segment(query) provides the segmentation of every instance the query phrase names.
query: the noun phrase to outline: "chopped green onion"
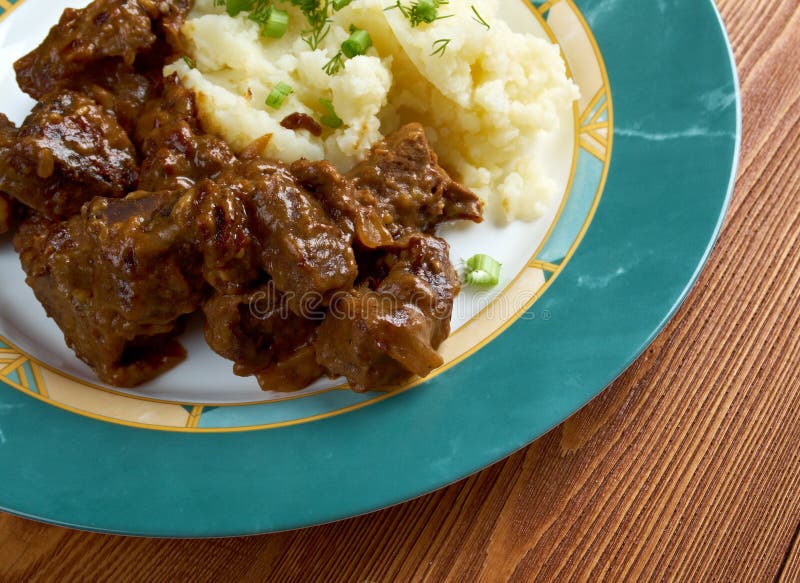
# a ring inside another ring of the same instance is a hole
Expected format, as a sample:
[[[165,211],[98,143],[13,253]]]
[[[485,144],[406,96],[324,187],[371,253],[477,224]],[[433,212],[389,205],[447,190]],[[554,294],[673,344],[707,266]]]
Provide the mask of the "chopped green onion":
[[[283,11],[276,9],[276,0],[213,0],[214,6],[225,6],[229,15],[235,17],[241,12],[249,12],[248,18],[260,25],[262,35],[274,38],[280,38],[286,33],[286,26],[281,22],[284,18],[288,25],[288,15]],[[350,4],[351,0],[288,0],[290,4],[299,8],[309,27],[300,33],[301,37],[309,46],[312,50],[316,50],[331,30],[331,18],[332,14]]]
[[[262,35],[272,38],[280,38],[287,32],[289,17],[288,12],[272,7],[268,11],[266,20],[261,25],[261,31]]]
[[[266,100],[266,105],[275,109],[279,108],[287,97],[293,92],[292,87],[282,82],[279,82],[270,93]]]
[[[349,58],[365,54],[366,50],[372,46],[372,39],[367,31],[355,28],[349,38],[342,43],[341,48],[342,53]]]
[[[449,4],[448,0],[417,0],[409,5],[405,5],[399,0],[384,9],[384,11],[388,11],[394,9],[398,9],[409,22],[412,28],[416,28],[423,23],[431,23],[435,21],[454,16],[455,15],[438,16],[438,10],[440,6]]]
[[[335,129],[341,127],[343,121],[337,115],[331,101],[322,98],[318,100],[327,113],[321,119],[322,124]]]
[[[195,69],[196,67],[196,63],[188,56],[183,56],[182,58],[183,60],[190,69]]]
[[[240,12],[252,10],[254,4],[254,0],[227,0],[225,3],[227,13],[232,17],[237,16]]]
[[[411,8],[410,14],[412,19],[420,22],[431,23],[437,19],[439,2],[435,0],[418,0]]]
[[[466,265],[465,279],[466,283],[471,285],[494,286],[498,284],[502,265],[490,256],[483,254],[478,254],[467,260]]]

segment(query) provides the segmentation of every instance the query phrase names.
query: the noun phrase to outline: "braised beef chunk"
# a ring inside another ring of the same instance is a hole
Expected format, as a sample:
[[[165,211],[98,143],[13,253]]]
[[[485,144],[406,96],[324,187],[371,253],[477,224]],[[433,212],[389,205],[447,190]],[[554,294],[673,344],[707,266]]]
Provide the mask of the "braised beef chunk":
[[[236,375],[255,375],[264,390],[296,390],[308,385],[326,372],[316,361],[311,339],[320,320],[312,317],[328,304],[330,296],[350,290],[357,275],[357,268],[349,237],[333,223],[316,200],[303,190],[285,165],[249,156],[212,180],[203,180],[182,196],[171,214],[187,238],[194,242],[203,258],[205,279],[219,292],[203,307],[207,319],[206,340],[215,351],[234,362]],[[268,284],[258,285],[265,275],[271,276]]]
[[[228,145],[222,139],[203,133],[198,119],[194,94],[180,85],[176,76],[165,79],[162,94],[148,103],[137,125],[136,139],[145,157],[141,170],[139,188],[146,190],[174,190],[186,188],[198,180],[214,177],[224,169],[234,164],[236,160]]]
[[[2,167],[3,161],[8,157],[10,150],[17,140],[18,130],[13,122],[10,121],[4,114],[0,113],[0,172],[2,172]],[[0,176],[0,185],[2,185],[3,179],[2,173]],[[2,191],[2,186],[0,186],[0,191]]]
[[[84,9],[65,9],[59,22],[39,47],[15,63],[18,83],[25,92],[37,99],[57,89],[71,89],[84,92],[116,115],[120,124],[132,135],[135,130],[136,122],[145,104],[153,95],[166,58],[176,53],[184,52],[179,31],[193,4],[192,0],[96,0]]]
[[[145,155],[150,155],[159,149],[169,145],[177,128],[184,127],[194,134],[202,133],[200,127],[196,102],[193,92],[183,87],[180,83],[176,74],[164,79],[160,94],[147,103],[145,110],[137,125],[135,138]]]
[[[306,190],[301,187],[285,165],[257,158],[247,159],[221,176],[217,183],[222,187],[229,189],[246,200],[252,232],[261,245],[259,261],[264,271],[271,276],[276,289],[286,294],[288,304],[297,314],[304,315],[327,304],[332,294],[349,289],[357,278],[357,268],[350,238],[328,217],[323,208]]]
[[[410,231],[419,230],[430,233],[439,224],[445,221],[459,219],[482,222],[483,204],[477,196],[459,185],[439,166],[437,157],[428,144],[423,126],[413,123],[404,126],[373,147],[369,157],[352,169],[348,175],[352,180],[356,189],[364,189],[373,195],[390,222],[388,227],[396,239]]]
[[[142,165],[139,187],[146,190],[178,190],[183,189],[204,178],[213,177],[234,160],[231,151],[223,141],[213,136],[198,136],[177,130],[173,137],[172,147],[164,147],[145,158]]]
[[[0,235],[4,234],[11,230],[14,215],[11,198],[0,191]]]
[[[119,123],[129,135],[133,136],[137,122],[148,100],[155,97],[158,83],[150,71],[139,72],[136,68],[126,64],[120,59],[105,59],[89,65],[80,74],[62,81],[60,86],[84,93],[96,101],[107,110],[115,115]]]
[[[180,230],[175,228],[170,216],[175,196],[171,193],[135,193],[123,199],[98,198],[85,206],[81,214],[61,222],[53,222],[34,216],[22,224],[14,239],[29,284],[49,315],[59,324],[69,345],[81,359],[91,366],[102,381],[117,386],[132,387],[149,380],[180,362],[184,353],[173,339],[181,317],[198,309],[206,293],[194,252],[184,242]]]
[[[368,189],[355,189],[353,183],[340,174],[329,161],[312,162],[307,160],[299,160],[291,165],[291,171],[297,178],[322,204],[329,215],[341,229],[354,237],[359,244],[369,249],[390,245],[393,241],[392,235],[387,228],[384,219],[391,220],[381,209],[376,198]]]
[[[140,2],[136,0],[95,0],[84,9],[65,9],[58,23],[52,28],[43,43],[32,52],[18,60],[14,66],[20,88],[36,100],[59,87],[61,81],[80,74],[90,64],[106,58],[119,58],[128,65],[132,65],[138,53],[151,47],[157,40],[152,30],[151,16],[158,17],[157,6],[160,2]],[[145,4],[150,4],[150,15],[145,8]]]
[[[236,294],[248,289],[261,278],[262,272],[259,260],[260,252],[260,243],[254,235],[246,200],[236,192],[209,180],[203,180],[179,199],[172,213],[173,219],[182,230],[186,239],[194,244],[198,253],[202,256],[204,279],[217,291],[224,294]]]
[[[307,343],[282,356],[272,365],[255,373],[256,379],[263,390],[285,392],[301,390],[307,387],[327,374],[326,370],[318,364],[313,344]]]
[[[79,212],[81,205],[95,196],[122,197],[137,184],[138,168],[135,150],[127,135],[114,118],[90,98],[70,90],[45,95],[19,129],[11,146],[0,150],[0,189],[26,205],[51,218],[66,217]]]
[[[397,243],[402,247],[382,259],[388,274],[373,289],[366,285],[354,289],[333,304],[318,332],[315,345],[318,363],[332,373],[346,377],[355,390],[361,391],[395,386],[414,375],[425,376],[444,362],[436,350],[449,334],[453,302],[460,289],[458,276],[449,259],[449,247],[443,240],[432,236],[417,234]]]
[[[205,336],[210,347],[222,356],[234,362],[236,373],[246,377],[255,372],[270,365],[274,360],[275,335],[281,332],[281,322],[290,316],[302,325],[306,321],[285,310],[282,314],[280,308],[280,293],[267,283],[257,286],[254,290],[238,294],[216,294],[204,304],[203,310],[206,317]]]
[[[311,342],[318,323],[295,315],[286,307],[285,298],[268,282],[247,293],[226,295],[216,294],[203,307],[207,322],[205,331],[206,339],[210,347],[224,357],[234,362],[234,372],[241,376],[256,375],[265,390],[287,391],[303,388],[326,373],[316,361]]]
[[[422,125],[409,123],[373,147],[369,157],[352,169],[348,176],[342,176],[330,162],[300,160],[291,165],[292,172],[322,203],[326,210],[342,229],[353,235],[356,242],[369,250],[393,244],[393,240],[417,231],[430,232],[441,222],[459,220],[482,221],[483,204],[475,194],[457,183],[439,166],[437,156],[429,146]]]
[[[438,223],[439,224],[452,221],[463,220],[479,223],[483,221],[483,215],[484,203],[476,194],[459,183],[451,179],[447,183],[444,193],[444,212]]]
[[[16,141],[17,129],[13,122],[10,121],[4,114],[0,113],[0,154],[1,156],[3,151],[11,146]]]
[[[17,130],[15,126],[4,114],[0,113],[0,161],[3,157],[4,153],[13,143],[16,138]],[[14,214],[13,207],[13,202],[10,196],[0,191],[0,235],[8,232],[11,228]]]
[[[140,0],[144,5],[145,3],[153,7],[148,9],[151,13],[155,10],[158,10],[159,16],[158,22],[160,35],[167,41],[167,45],[175,52],[179,54],[186,54],[187,50],[183,37],[179,32],[193,6],[195,0]]]
[[[302,188],[283,164],[255,157],[239,161],[213,179],[200,182],[182,197],[175,210],[175,216],[182,229],[203,253],[207,280],[218,290],[228,292],[246,288],[265,273],[271,277],[277,290],[287,295],[287,303],[298,314],[323,307],[332,293],[349,289],[357,277],[357,268],[349,237],[325,214],[321,205]]]

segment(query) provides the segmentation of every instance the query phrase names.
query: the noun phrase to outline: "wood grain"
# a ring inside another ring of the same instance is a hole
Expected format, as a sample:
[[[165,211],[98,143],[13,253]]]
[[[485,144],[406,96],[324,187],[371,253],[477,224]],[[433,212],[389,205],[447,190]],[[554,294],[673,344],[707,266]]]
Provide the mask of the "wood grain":
[[[800,230],[800,6],[796,0],[718,0],[737,55],[743,87],[745,129],[742,164],[730,215],[708,267],[676,318],[628,372],[583,411],[523,451],[466,480],[431,495],[382,512],[328,526],[261,537],[203,541],[155,541],[88,534],[43,525],[4,515],[0,516],[0,580],[291,581],[800,581]]]

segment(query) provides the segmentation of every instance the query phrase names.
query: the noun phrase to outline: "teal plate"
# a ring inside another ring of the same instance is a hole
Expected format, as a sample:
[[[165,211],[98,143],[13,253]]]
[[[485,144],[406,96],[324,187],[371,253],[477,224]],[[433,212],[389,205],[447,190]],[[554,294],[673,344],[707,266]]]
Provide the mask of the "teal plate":
[[[571,179],[554,228],[511,286],[523,281],[528,270],[542,281],[520,311],[467,350],[455,351],[440,374],[388,398],[371,394],[361,397],[345,391],[320,391],[303,399],[235,405],[164,399],[143,399],[97,387],[33,357],[0,325],[0,504],[0,509],[25,517],[95,531],[154,536],[201,537],[254,534],[308,526],[362,514],[422,495],[466,476],[516,451],[571,415],[601,391],[640,354],[671,317],[693,285],[715,241],[730,199],[739,151],[741,126],[740,99],[733,57],[719,16],[711,0],[551,0],[532,2],[543,27],[557,31],[571,18],[585,28],[599,63],[598,91],[587,95],[576,114],[576,146]],[[0,47],[11,45],[8,18],[0,27]],[[561,43],[577,80],[586,74]],[[0,0],[0,18],[23,1]],[[0,316],[13,311],[3,302]]]

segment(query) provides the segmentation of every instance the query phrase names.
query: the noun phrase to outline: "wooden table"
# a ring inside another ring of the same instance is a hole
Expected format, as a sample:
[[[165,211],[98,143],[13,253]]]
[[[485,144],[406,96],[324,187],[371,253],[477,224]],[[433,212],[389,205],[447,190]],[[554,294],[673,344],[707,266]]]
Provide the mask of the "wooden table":
[[[575,580],[690,581],[800,581],[800,246],[800,6],[797,0],[718,0],[735,48],[743,85],[744,115],[743,158],[732,207],[718,246],[694,291],[675,319],[630,370],[583,411],[524,450],[470,478],[431,495],[385,511],[331,525],[269,536],[207,541],[157,541],[88,534],[0,515],[0,581],[131,579],[154,581],[490,581]]]

